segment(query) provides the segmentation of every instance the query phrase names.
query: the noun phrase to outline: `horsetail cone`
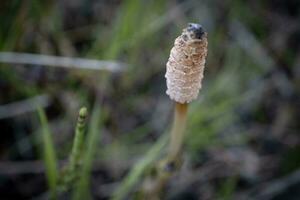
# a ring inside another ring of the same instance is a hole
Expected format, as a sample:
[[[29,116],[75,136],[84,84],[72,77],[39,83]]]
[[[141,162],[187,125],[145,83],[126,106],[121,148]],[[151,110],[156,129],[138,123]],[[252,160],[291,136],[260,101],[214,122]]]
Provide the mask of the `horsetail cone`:
[[[175,39],[174,46],[171,50],[169,59],[166,65],[166,74],[165,74],[167,85],[167,89],[166,94],[173,100],[179,103],[188,103],[197,98],[200,89],[202,85],[203,72],[204,70],[207,53],[207,48],[208,44],[207,37],[207,33],[203,29],[201,25],[193,23],[189,23],[187,28],[185,28],[180,36]]]

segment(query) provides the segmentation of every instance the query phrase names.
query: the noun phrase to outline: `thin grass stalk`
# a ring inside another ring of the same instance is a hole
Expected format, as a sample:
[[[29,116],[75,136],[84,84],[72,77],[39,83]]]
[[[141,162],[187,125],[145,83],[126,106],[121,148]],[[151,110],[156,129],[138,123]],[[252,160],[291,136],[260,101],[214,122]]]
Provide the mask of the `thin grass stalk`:
[[[50,198],[53,199],[57,199],[57,185],[58,175],[57,160],[53,141],[48,124],[47,118],[45,113],[43,109],[39,107],[38,110],[38,114],[42,127],[42,140],[44,145],[43,146],[43,158],[45,163],[47,180],[50,190]]]
[[[121,184],[114,193],[112,197],[112,200],[121,200],[126,199],[127,196],[133,188],[139,182],[141,178],[147,170],[148,169],[152,167],[153,162],[157,160],[161,154],[161,153],[163,149],[166,145],[168,140],[168,134],[163,134],[159,139],[146,154],[133,168],[125,178]]]

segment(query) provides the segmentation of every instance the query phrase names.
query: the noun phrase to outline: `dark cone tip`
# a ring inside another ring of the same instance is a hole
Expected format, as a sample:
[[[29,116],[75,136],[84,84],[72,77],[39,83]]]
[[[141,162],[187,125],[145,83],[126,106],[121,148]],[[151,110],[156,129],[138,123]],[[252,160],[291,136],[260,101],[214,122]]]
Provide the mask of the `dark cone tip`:
[[[195,39],[201,39],[205,32],[201,25],[199,24],[193,23],[189,23],[187,29],[188,32],[193,32],[194,34]]]

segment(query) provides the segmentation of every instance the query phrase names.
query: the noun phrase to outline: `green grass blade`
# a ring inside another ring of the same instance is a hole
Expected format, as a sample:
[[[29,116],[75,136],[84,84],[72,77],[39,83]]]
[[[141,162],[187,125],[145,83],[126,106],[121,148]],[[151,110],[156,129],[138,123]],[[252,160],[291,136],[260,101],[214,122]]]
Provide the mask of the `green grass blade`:
[[[219,195],[218,199],[221,200],[228,200],[232,199],[233,194],[235,190],[236,186],[238,180],[236,176],[231,176],[233,177],[228,177],[222,185],[219,192],[218,197]]]
[[[47,120],[46,115],[43,109],[39,108],[38,109],[38,114],[41,124],[42,128],[43,154],[44,164],[45,162],[46,173],[48,184],[49,187],[51,192],[51,199],[55,199],[57,196],[56,191],[57,181],[58,175],[57,162],[54,145],[50,131]]]
[[[142,2],[138,0],[125,0],[121,5],[117,12],[116,18],[113,21],[112,27],[109,28],[112,30],[110,34],[111,36],[108,41],[105,41],[106,44],[105,47],[101,46],[101,37],[98,37],[89,51],[87,54],[111,60],[116,59],[125,48],[125,44],[129,39],[136,31],[136,27],[139,27],[141,17],[143,17],[142,12],[141,14],[142,8]],[[103,30],[99,29],[99,34],[101,34]],[[105,49],[105,51],[102,50]]]
[[[137,163],[126,177],[119,187],[114,193],[112,199],[113,200],[120,200],[125,199],[131,190],[137,183],[145,172],[151,165],[160,155],[160,153],[165,145],[167,144],[168,138],[168,134],[164,134],[159,139],[141,160]]]

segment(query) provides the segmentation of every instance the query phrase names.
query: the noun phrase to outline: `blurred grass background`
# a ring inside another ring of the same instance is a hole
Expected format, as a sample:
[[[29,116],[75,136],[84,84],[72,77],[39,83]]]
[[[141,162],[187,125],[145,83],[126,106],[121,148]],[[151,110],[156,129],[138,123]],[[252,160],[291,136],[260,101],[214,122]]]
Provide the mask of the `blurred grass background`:
[[[57,159],[61,166],[67,160],[72,146],[78,110],[85,105],[93,115],[86,142],[91,142],[86,151],[95,152],[94,156],[86,158],[86,169],[90,179],[86,199],[110,199],[126,175],[166,131],[170,124],[173,104],[165,94],[165,65],[175,38],[179,35],[189,21],[203,24],[209,36],[209,50],[203,86],[198,100],[192,103],[190,108],[185,149],[185,162],[183,168],[170,184],[167,193],[168,199],[270,199],[275,200],[300,198],[300,141],[299,134],[300,100],[299,96],[300,82],[300,25],[300,2],[296,0],[279,1],[203,0],[170,1],[160,0],[114,0],[110,1],[84,0],[33,0],[29,1],[13,0],[2,0],[0,4],[0,52],[19,52],[116,61],[128,64],[120,71],[55,68],[41,65],[26,65],[0,62],[0,199],[45,199],[48,189],[41,152],[43,147],[41,137],[44,127],[38,120],[37,110],[40,106],[45,112]]]

